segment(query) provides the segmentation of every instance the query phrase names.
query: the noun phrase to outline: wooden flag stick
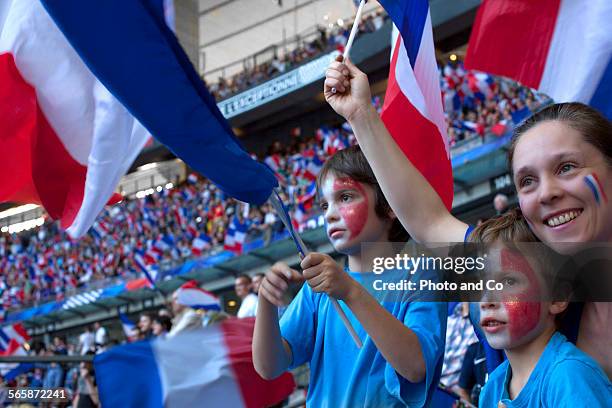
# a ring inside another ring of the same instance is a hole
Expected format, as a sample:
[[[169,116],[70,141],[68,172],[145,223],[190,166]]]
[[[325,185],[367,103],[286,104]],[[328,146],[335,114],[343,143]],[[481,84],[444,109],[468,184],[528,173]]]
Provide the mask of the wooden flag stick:
[[[353,24],[343,55],[343,62],[349,56],[351,48],[359,28],[359,25],[361,21],[362,12],[367,0],[361,0]],[[332,88],[331,90],[334,95],[337,91],[336,88]]]

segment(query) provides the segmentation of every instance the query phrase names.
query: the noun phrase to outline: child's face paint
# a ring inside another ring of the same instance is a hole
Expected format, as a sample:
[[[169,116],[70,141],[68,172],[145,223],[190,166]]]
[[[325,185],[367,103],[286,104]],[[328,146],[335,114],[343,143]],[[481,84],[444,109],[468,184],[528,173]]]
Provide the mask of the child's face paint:
[[[331,173],[323,182],[321,187],[320,202],[325,218],[328,237],[336,250],[342,253],[351,254],[359,250],[361,243],[381,241],[381,237],[386,238],[388,224],[376,215],[374,205],[374,192],[372,188],[346,176],[337,177]]]
[[[494,279],[504,284],[504,290],[495,294],[495,302],[481,302],[481,327],[492,347],[500,349],[509,349],[521,344],[537,335],[537,330],[542,319],[542,303],[538,301],[541,297],[541,286],[535,272],[525,257],[517,252],[504,248],[498,252],[494,252],[488,256],[499,257],[493,263],[499,271],[494,272]]]
[[[342,178],[337,178],[334,182],[333,189],[335,194],[339,196],[338,207],[342,219],[350,234],[351,239],[357,237],[362,231],[367,221],[368,215],[368,198],[361,183],[347,177]],[[350,193],[358,192],[358,197],[351,197]]]
[[[502,271],[511,271],[522,275],[527,281],[527,287],[518,288],[503,296],[503,303],[508,313],[510,334],[511,340],[519,340],[536,327],[540,319],[541,303],[534,301],[540,297],[540,286],[534,271],[525,257],[520,254],[510,250],[503,248],[501,252],[501,261]]]

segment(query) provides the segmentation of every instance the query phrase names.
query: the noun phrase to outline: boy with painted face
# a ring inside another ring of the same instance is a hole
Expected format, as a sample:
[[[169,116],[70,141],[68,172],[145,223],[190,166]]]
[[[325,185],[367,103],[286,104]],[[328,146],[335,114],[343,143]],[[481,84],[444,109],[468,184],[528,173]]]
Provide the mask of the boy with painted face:
[[[607,407],[612,400],[612,385],[599,365],[557,331],[556,318],[567,309],[568,302],[557,299],[568,299],[568,290],[559,277],[552,278],[554,256],[544,245],[539,243],[518,211],[514,210],[498,218],[487,221],[474,230],[471,240],[488,245],[487,256],[488,262],[486,279],[502,283],[503,291],[485,291],[479,307],[479,318],[480,327],[491,347],[504,351],[508,359],[493,371],[480,396],[479,403],[481,407],[497,407],[499,403],[506,407],[574,407],[578,406]]]
[[[361,244],[367,242],[405,242],[408,237],[389,207],[359,147],[352,147],[339,152],[327,161],[318,178],[319,199],[325,218],[328,237],[336,250],[348,257],[348,270],[344,270],[328,255],[313,252],[301,262],[303,275],[283,264],[275,264],[262,281],[259,292],[260,298],[253,343],[254,365],[259,374],[266,378],[275,378],[287,369],[310,363],[310,382],[306,405],[316,407],[368,407],[425,406],[438,382],[444,348],[447,307],[445,303],[410,302],[386,302],[377,300],[362,286],[364,266],[361,262]],[[362,349],[356,346],[330,302],[330,297],[337,298],[363,343]],[[278,324],[276,307],[282,304],[290,283],[302,280],[306,282]]]

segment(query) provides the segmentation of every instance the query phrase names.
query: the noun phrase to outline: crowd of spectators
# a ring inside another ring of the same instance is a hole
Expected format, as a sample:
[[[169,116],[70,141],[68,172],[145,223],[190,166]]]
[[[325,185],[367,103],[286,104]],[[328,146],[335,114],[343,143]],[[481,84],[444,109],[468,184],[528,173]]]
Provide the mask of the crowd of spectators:
[[[49,220],[37,229],[15,234],[1,233],[0,238],[0,272],[3,278],[0,284],[0,296],[5,310],[52,300],[62,300],[79,289],[90,287],[91,283],[116,278],[126,280],[140,276],[142,271],[135,259],[136,254],[142,254],[147,261],[162,270],[182,264],[187,260],[213,253],[223,248],[229,225],[233,222],[245,226],[248,240],[262,238],[268,243],[273,234],[284,228],[269,204],[258,207],[249,206],[227,196],[208,180],[192,175],[181,185],[168,189],[162,188],[143,198],[127,198],[122,202],[104,210],[88,234],[74,241],[60,228],[59,223]],[[319,131],[319,137],[301,138],[289,146],[274,143],[265,161],[277,172],[282,189],[281,198],[290,205],[292,217],[300,224],[316,209],[313,205],[314,193],[313,182],[316,171],[328,155],[354,141],[347,132],[338,129]],[[195,238],[204,239],[205,249],[194,247]]]
[[[218,81],[208,85],[209,90],[218,101],[222,100],[249,88],[264,82],[276,76],[284,73],[322,54],[337,50],[342,52],[348,38],[352,24],[352,22],[335,25],[331,28],[318,26],[316,36],[312,41],[303,41],[294,49],[278,55],[274,55],[271,60],[247,68],[229,78],[219,77]],[[382,27],[387,16],[381,9],[375,13],[365,16],[359,27],[359,35],[376,31]]]
[[[512,131],[515,126],[542,106],[550,102],[549,98],[520,85],[513,81],[499,77],[494,77],[488,74],[464,69],[462,62],[448,63],[441,70],[441,88],[451,147],[462,141],[479,137],[484,140],[486,136],[502,136]]]
[[[177,266],[190,259],[211,254],[223,248],[230,225],[243,225],[248,240],[262,238],[268,244],[272,236],[284,228],[270,205],[248,206],[227,196],[207,180],[192,175],[182,184],[169,189],[160,187],[145,198],[128,198],[103,212],[87,235],[74,241],[55,222],[49,221],[37,229],[17,234],[1,233],[0,238],[0,298],[4,310],[65,298],[96,283],[117,279],[127,280],[141,276],[142,271],[135,259],[135,254],[141,254],[154,266],[162,270]],[[452,146],[464,140],[500,136],[548,100],[513,82],[466,70],[458,63],[443,68],[441,78],[443,98]],[[273,143],[263,159],[276,173],[282,187],[281,198],[290,205],[291,214],[299,229],[316,227],[314,199],[314,177],[326,158],[336,151],[357,142],[347,123],[337,128],[321,128],[311,137],[295,136],[289,144]],[[380,111],[381,98],[374,98],[373,102]],[[202,244],[196,249],[196,238]]]

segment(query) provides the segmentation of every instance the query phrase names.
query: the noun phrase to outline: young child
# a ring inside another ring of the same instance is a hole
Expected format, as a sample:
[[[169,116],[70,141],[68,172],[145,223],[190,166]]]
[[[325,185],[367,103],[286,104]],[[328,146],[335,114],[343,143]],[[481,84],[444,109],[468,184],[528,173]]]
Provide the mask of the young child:
[[[361,244],[368,242],[404,242],[409,238],[389,207],[359,147],[351,147],[337,153],[326,162],[318,178],[320,202],[325,217],[328,236],[336,251],[348,256],[348,270],[344,270],[328,255],[313,252],[302,261],[303,275],[281,263],[274,265],[261,282],[253,346],[254,366],[263,378],[274,378],[288,369],[310,362],[310,380],[306,405],[314,407],[390,407],[403,406],[420,407],[426,405],[438,381],[444,348],[447,307],[445,303],[419,302],[379,302],[359,283],[367,273],[361,263]],[[338,300],[363,343],[363,347],[358,349],[329,300],[332,296]],[[283,316],[279,325],[276,306],[282,305],[290,283],[302,280],[306,282]]]
[[[593,359],[580,350],[557,331],[556,319],[568,307],[568,301],[557,301],[569,297],[558,288],[566,289],[557,275],[553,283],[554,270],[550,268],[558,254],[554,254],[534,236],[519,210],[514,210],[500,217],[486,221],[472,232],[471,241],[487,244],[488,272],[486,279],[492,279],[505,285],[502,291],[486,291],[480,305],[480,326],[492,348],[504,350],[508,359],[493,371],[480,396],[479,407],[579,407],[608,407],[612,400],[612,385],[603,371]]]

